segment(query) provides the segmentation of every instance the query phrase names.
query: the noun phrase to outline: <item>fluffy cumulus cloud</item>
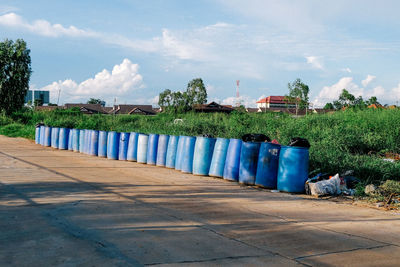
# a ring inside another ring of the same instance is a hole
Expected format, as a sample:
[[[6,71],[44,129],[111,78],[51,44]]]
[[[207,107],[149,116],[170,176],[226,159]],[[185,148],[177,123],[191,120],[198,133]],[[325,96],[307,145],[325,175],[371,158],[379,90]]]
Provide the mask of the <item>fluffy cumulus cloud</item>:
[[[370,75],[368,74],[366,78],[367,79],[362,80],[362,85],[365,87],[369,84],[374,80],[375,80],[376,76]]]
[[[323,69],[322,59],[320,57],[312,56],[307,56],[306,59],[308,64],[310,64],[313,68],[318,69]]]
[[[0,16],[0,25],[25,30],[40,35],[50,37],[66,36],[77,37],[83,36],[84,37],[94,37],[98,35],[97,33],[90,31],[80,29],[74,26],[65,27],[60,24],[52,24],[45,20],[36,20],[30,23],[20,16],[12,12]]]
[[[400,82],[397,86],[397,87],[392,88],[392,90],[391,91],[396,101],[400,99]]]
[[[78,83],[70,79],[67,79],[63,81],[54,82],[40,89],[43,90],[50,90],[51,102],[56,103],[59,91],[62,97],[62,102],[68,102],[85,101],[90,98],[98,98],[105,99],[109,104],[113,97],[119,97],[119,100],[125,100],[131,96],[137,90],[144,87],[142,75],[139,74],[139,64],[134,64],[128,59],[124,59],[121,64],[115,65],[111,71],[105,69],[97,74],[92,78],[90,78],[80,83]]]
[[[221,101],[221,104],[225,105],[229,105],[236,106],[236,104],[238,101],[239,99],[240,105],[244,105],[246,107],[256,107],[256,102],[257,100],[252,98],[249,96],[245,95],[241,95],[238,100],[236,97],[230,97],[226,98]]]
[[[343,77],[336,83],[330,86],[324,86],[315,99],[314,98],[313,104],[317,107],[323,107],[326,103],[331,102],[338,99],[343,89],[347,90],[356,97],[361,96],[365,99],[369,99],[370,97],[375,96],[380,100],[387,101],[391,99],[386,99],[385,90],[382,86],[375,87],[371,90],[366,90],[358,85],[354,82],[352,77]],[[400,97],[400,84],[398,90]],[[396,90],[396,88],[393,88],[393,94]],[[362,83],[364,84],[365,79]],[[373,79],[375,78],[373,75]]]

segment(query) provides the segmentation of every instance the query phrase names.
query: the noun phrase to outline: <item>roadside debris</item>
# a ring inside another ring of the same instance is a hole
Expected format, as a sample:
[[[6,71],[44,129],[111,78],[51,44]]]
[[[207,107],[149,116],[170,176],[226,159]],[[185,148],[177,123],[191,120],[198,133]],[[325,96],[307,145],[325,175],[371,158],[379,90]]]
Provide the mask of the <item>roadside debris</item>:
[[[269,137],[263,134],[246,134],[242,136],[242,141],[247,142],[269,142],[272,140]]]
[[[365,194],[370,195],[374,195],[372,194],[376,193],[376,188],[374,184],[368,184],[365,188],[364,190]]]
[[[360,181],[359,179],[353,176],[348,176],[342,175],[340,176],[338,172],[335,176],[330,176],[326,173],[320,173],[314,177],[307,180],[305,186],[305,190],[307,194],[317,196],[317,197],[328,196],[345,195],[350,196],[354,195],[355,191],[355,187]],[[344,174],[352,174],[352,171],[348,171]]]
[[[310,148],[310,144],[308,140],[303,138],[297,137],[295,137],[291,139],[289,143],[289,146],[301,147]]]

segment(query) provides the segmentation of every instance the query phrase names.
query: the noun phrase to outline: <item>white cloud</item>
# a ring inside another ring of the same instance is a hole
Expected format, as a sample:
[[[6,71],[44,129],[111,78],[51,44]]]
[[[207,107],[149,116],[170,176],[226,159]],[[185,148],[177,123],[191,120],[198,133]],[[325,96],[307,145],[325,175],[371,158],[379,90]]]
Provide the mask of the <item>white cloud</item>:
[[[378,86],[374,88],[373,87],[372,91],[370,91],[366,92],[365,97],[367,99],[368,99],[373,96],[376,96],[378,99],[386,97],[385,94],[385,90],[382,86]]]
[[[363,95],[363,88],[361,88],[356,84],[353,82],[353,78],[351,77],[343,77],[335,84],[331,86],[324,86],[323,88],[313,102],[313,103],[316,107],[320,107],[325,105],[328,102],[332,102],[333,100],[337,100],[343,89],[345,89],[349,91],[349,92],[357,97],[358,96]]]
[[[375,95],[378,99],[378,101],[391,101],[385,94],[385,90],[382,86],[378,86],[370,90],[366,90],[353,82],[353,77],[342,77],[337,83],[330,86],[324,86],[318,95],[313,102],[316,107],[323,107],[326,103],[331,102],[338,99],[343,89],[345,89],[356,97],[361,96],[366,100]],[[393,88],[392,91],[395,95],[396,89],[400,98],[400,83],[398,88]]]
[[[377,76],[370,75],[368,74],[366,78],[367,79],[362,80],[362,85],[365,87],[373,81],[376,77]]]
[[[127,99],[127,97],[131,97],[134,91],[144,87],[142,76],[138,73],[139,65],[137,64],[133,64],[129,59],[124,59],[122,63],[114,66],[111,72],[105,69],[94,76],[94,78],[90,78],[80,83],[78,83],[70,79],[67,79],[63,81],[54,82],[40,89],[43,90],[50,90],[51,102],[57,102],[58,91],[61,90],[62,102],[64,103],[68,102],[85,101],[91,98],[98,98],[105,99],[108,103],[112,103],[113,97],[118,97],[123,99]]]
[[[391,90],[393,95],[395,99],[391,99],[394,100],[398,101],[400,98],[400,82],[397,86],[397,87],[392,88],[392,90]]]
[[[229,105],[236,106],[236,104],[239,99],[240,104],[245,106],[246,107],[254,107],[256,106],[256,102],[257,100],[250,97],[251,96],[244,95],[240,95],[238,100],[237,99],[236,97],[230,97],[223,99],[221,104],[225,105]]]
[[[31,23],[28,22],[20,16],[12,12],[0,16],[0,25],[16,28],[29,31],[36,34],[49,37],[67,36],[76,37],[93,37],[98,35],[97,33],[90,31],[80,29],[74,26],[65,27],[60,24],[52,24],[45,20],[36,20]]]
[[[323,67],[322,62],[320,57],[312,56],[307,56],[306,59],[308,64],[311,64],[312,67],[318,69],[323,69]]]

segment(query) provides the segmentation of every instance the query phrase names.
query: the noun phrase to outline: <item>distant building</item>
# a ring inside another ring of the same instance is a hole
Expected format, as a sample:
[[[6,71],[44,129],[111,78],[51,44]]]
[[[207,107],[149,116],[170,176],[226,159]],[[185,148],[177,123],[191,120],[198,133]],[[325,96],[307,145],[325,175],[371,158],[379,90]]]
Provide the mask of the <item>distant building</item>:
[[[269,96],[267,97],[262,99],[256,102],[257,106],[257,108],[261,109],[261,110],[273,108],[296,108],[296,104],[285,99],[285,96]]]
[[[49,103],[50,93],[49,91],[45,91],[33,90],[35,91],[29,90],[26,96],[25,97],[25,104],[26,104],[30,101],[33,105],[32,100],[33,100],[32,96],[32,92],[34,92],[34,100],[41,100],[43,104],[47,104]]]
[[[115,114],[119,115],[124,114],[135,114],[150,115],[154,115],[157,113],[153,111],[152,105],[115,105],[109,113],[111,114]]]
[[[108,114],[108,113],[104,107],[100,104],[92,104],[74,103],[69,103],[65,104],[65,106],[66,109],[75,108],[79,108],[82,113],[87,114]]]
[[[193,107],[196,112],[217,112],[230,113],[235,110],[229,105],[221,105],[215,102],[212,102],[208,104],[197,104],[193,106]]]

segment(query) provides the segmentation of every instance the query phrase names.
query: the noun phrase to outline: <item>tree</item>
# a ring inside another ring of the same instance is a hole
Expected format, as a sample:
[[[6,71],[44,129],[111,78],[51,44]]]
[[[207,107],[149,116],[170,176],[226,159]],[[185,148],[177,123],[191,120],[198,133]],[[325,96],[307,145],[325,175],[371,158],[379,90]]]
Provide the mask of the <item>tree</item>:
[[[164,108],[171,106],[172,102],[172,93],[170,89],[167,89],[165,90],[159,94],[158,106],[159,105],[162,109],[166,109]]]
[[[105,101],[104,101],[100,99],[90,98],[87,102],[87,104],[102,104],[100,105],[105,106]]]
[[[372,96],[369,100],[366,101],[366,105],[369,105],[367,106],[375,104],[376,105],[381,105],[378,101],[376,96]]]
[[[0,42],[0,109],[8,114],[9,114],[22,108],[24,104],[24,100],[29,88],[29,83],[31,72],[31,61],[30,52],[25,41],[21,39],[18,39],[14,42],[11,40],[6,39],[4,42]]]
[[[369,100],[365,102],[362,97],[362,96],[357,97],[357,98],[353,95],[347,90],[343,89],[339,97],[339,99],[334,101],[333,104],[336,110],[337,109],[341,109],[345,107],[348,108],[357,108],[361,109],[365,108],[368,104],[369,101],[376,101],[376,97],[373,97]]]
[[[187,91],[187,97],[189,106],[191,106],[195,104],[205,104],[207,101],[207,92],[203,82],[201,78],[197,78],[192,80],[188,83],[186,93]]]
[[[331,103],[326,103],[326,106],[325,104],[324,109],[335,109],[334,105]]]
[[[285,97],[289,102],[295,103],[296,107],[296,116],[298,113],[298,109],[301,108],[306,108],[306,113],[307,115],[307,111],[309,99],[309,87],[300,80],[302,79],[297,78],[294,82],[290,83],[288,83],[289,94]]]
[[[203,82],[201,78],[197,78],[190,81],[187,86],[187,90],[184,92],[179,91],[173,92],[168,89],[165,90],[159,94],[159,99],[158,103],[163,110],[169,112],[185,112],[191,110],[195,104],[203,104],[207,102],[207,92]]]

